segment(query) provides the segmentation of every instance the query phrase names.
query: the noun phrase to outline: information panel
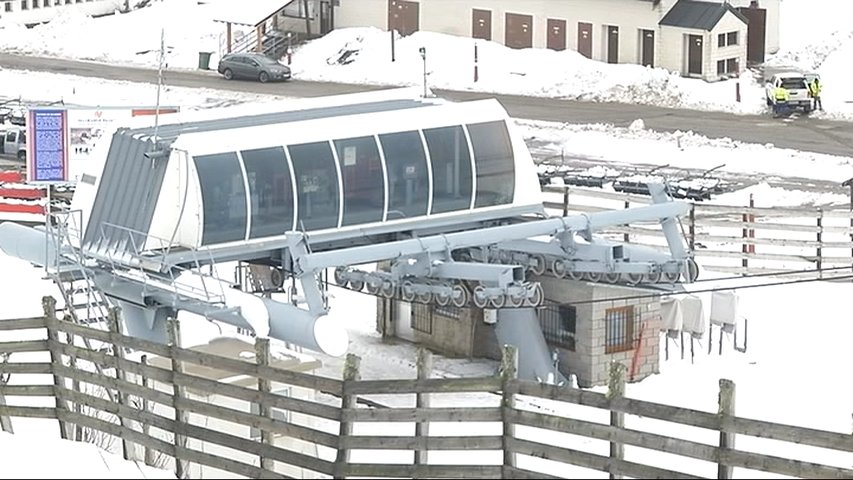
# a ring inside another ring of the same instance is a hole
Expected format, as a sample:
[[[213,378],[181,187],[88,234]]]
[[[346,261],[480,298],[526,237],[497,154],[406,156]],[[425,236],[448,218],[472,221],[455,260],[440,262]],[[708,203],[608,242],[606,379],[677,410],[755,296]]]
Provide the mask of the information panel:
[[[63,109],[30,109],[28,113],[27,130],[27,181],[34,183],[66,183],[69,179],[68,158],[67,111]]]

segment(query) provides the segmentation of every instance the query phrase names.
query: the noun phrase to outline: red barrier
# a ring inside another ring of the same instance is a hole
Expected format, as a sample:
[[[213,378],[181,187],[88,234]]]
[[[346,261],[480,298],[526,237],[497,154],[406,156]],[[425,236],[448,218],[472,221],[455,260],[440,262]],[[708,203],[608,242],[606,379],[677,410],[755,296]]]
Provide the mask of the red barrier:
[[[41,214],[42,215],[45,213],[43,205],[29,204],[12,204],[4,203],[0,202],[0,212],[21,213]]]
[[[20,183],[24,181],[24,174],[20,172],[14,171],[0,171],[0,183]]]
[[[28,199],[30,200],[43,198],[46,194],[43,190],[35,188],[6,188],[0,187],[0,198],[21,199]]]

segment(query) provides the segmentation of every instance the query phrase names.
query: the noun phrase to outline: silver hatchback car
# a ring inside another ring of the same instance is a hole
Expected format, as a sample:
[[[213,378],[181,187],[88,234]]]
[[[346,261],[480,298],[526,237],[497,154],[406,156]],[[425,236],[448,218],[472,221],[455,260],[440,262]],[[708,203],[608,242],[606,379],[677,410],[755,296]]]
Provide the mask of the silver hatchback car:
[[[237,53],[235,54],[227,54],[222,57],[218,65],[217,71],[229,80],[237,78],[253,79],[265,83],[269,81],[285,81],[291,79],[291,71],[289,67],[261,53]]]

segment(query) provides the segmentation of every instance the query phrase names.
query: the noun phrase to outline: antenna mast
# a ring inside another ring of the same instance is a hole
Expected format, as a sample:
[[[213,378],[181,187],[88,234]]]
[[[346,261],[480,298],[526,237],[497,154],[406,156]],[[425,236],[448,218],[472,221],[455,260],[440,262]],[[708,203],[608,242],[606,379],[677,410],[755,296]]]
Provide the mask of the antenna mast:
[[[155,114],[155,123],[154,132],[155,142],[157,141],[157,137],[159,124],[160,104],[160,99],[163,80],[163,70],[165,57],[164,38],[164,29],[161,27],[161,32],[159,56],[158,77],[158,82],[156,95]]]

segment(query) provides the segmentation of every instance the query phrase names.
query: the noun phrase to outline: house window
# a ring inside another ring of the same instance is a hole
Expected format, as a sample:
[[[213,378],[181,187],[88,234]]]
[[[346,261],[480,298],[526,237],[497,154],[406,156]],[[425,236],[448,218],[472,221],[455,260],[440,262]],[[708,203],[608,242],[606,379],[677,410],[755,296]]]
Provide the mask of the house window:
[[[411,321],[410,325],[413,330],[432,335],[432,313],[430,307],[424,304],[418,303],[412,303]]]
[[[538,309],[538,316],[541,329],[545,338],[548,343],[571,351],[575,351],[576,317],[576,307],[569,305],[549,305]]]
[[[51,0],[44,0],[43,3],[43,7],[49,7],[51,6],[50,1]]]
[[[727,45],[729,46],[738,45],[738,33],[739,32],[735,31],[733,32],[729,32],[727,35]]]
[[[722,76],[739,73],[739,59],[735,57],[735,58],[724,59],[717,62],[717,74]]]
[[[739,59],[737,58],[731,58],[726,60],[726,65],[727,73],[732,74],[740,73],[739,72]]]
[[[724,33],[718,35],[718,47],[734,46],[738,44],[738,34],[737,30],[732,32]]]
[[[7,12],[11,12],[12,10],[12,2],[5,2],[5,11]]]
[[[624,307],[610,308],[605,311],[605,353],[613,353],[632,350],[635,345],[635,334],[638,330],[636,326],[638,318],[635,314],[633,305]]]

